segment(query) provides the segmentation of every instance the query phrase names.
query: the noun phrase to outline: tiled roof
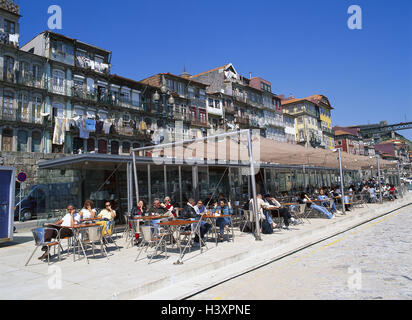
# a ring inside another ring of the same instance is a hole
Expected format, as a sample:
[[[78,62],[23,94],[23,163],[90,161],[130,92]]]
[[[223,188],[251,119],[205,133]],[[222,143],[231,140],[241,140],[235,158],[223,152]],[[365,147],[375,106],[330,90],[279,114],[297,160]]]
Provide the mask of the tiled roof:
[[[308,101],[318,105],[322,102],[323,95],[316,94],[305,98],[299,99],[291,98],[293,99],[286,99],[282,100],[282,105],[287,105],[292,103],[304,101]],[[334,109],[333,107],[329,106],[330,109]]]
[[[225,68],[230,64],[226,64],[226,65],[219,67],[203,72],[196,75],[191,76],[192,79],[201,75],[203,75],[211,72],[216,71],[223,68]]]

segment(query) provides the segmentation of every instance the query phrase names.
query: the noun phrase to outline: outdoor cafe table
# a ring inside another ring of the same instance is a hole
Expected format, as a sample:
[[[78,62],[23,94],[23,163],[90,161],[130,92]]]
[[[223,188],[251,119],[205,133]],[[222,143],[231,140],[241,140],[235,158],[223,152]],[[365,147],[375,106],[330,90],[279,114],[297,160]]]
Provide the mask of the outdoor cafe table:
[[[171,220],[173,221],[161,222],[160,221],[159,225],[165,227],[169,227],[170,229],[169,234],[172,235],[176,232],[177,236],[177,244],[179,248],[180,255],[177,263],[181,265],[181,260],[184,254],[186,249],[189,245],[190,241],[188,243],[183,251],[182,252],[181,245],[181,244],[179,228],[190,225],[196,224],[200,224],[200,220]],[[197,235],[199,238],[200,243],[203,242],[200,235],[200,228],[196,228],[194,231]],[[200,249],[202,253],[203,251],[202,246],[200,244]],[[166,234],[161,237],[164,238]]]
[[[79,236],[80,234],[80,230],[83,229],[99,226],[100,228],[100,225],[92,223],[91,224],[87,224],[83,223],[84,224],[77,224],[70,228],[71,229],[73,230],[73,234],[75,241],[77,244],[77,246],[80,246],[87,261],[89,263],[88,259],[86,254],[81,240]],[[73,261],[75,261],[76,249],[75,245],[73,245]],[[44,226],[56,226],[58,225],[52,224],[47,224]],[[79,252],[79,256],[80,258],[80,254]]]
[[[210,222],[213,227],[215,235],[215,238],[216,246],[218,246],[218,242],[217,225],[216,226],[217,219],[222,218],[230,218],[231,222],[232,239],[234,239],[234,235],[232,219],[231,220],[232,216],[230,215],[220,215],[210,214],[206,214],[202,216],[203,217],[201,218],[206,220],[206,222]]]
[[[142,221],[145,223],[149,222],[153,220],[158,220],[167,219],[170,217],[168,216],[136,216],[128,220],[131,222],[132,226],[131,226],[135,233],[139,233],[138,230],[139,232],[138,224]],[[133,246],[133,241],[134,239],[133,235],[130,239],[130,241],[127,246],[128,249],[130,245]]]

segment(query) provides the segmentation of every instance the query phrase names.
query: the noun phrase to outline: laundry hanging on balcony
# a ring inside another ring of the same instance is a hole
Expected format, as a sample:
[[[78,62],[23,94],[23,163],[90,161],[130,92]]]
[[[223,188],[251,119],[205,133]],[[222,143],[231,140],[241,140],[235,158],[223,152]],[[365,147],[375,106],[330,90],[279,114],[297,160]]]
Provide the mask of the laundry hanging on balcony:
[[[67,119],[59,118],[56,117],[55,120],[55,124],[53,136],[53,144],[58,145],[62,145],[64,144],[65,134],[66,123]]]
[[[85,121],[85,119],[81,118],[77,121],[77,125],[79,129],[79,137],[82,139],[89,139],[89,131],[86,130]]]
[[[97,121],[96,122],[96,134],[102,134],[103,131],[104,121],[99,120]]]
[[[92,119],[86,119],[85,122],[85,129],[90,132],[95,132],[96,130],[96,121]]]
[[[103,129],[103,130],[105,134],[109,134],[110,132],[110,130],[112,126],[112,122],[109,120],[104,120]]]

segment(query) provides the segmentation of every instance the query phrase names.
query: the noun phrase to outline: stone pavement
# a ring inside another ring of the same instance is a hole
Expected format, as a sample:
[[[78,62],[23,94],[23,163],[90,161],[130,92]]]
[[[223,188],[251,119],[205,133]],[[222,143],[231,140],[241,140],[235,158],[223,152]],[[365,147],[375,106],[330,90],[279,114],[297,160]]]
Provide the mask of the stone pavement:
[[[310,245],[403,206],[412,204],[412,192],[402,199],[382,205],[373,205],[350,212],[333,220],[319,219],[311,219],[311,223],[293,227],[291,231],[283,230],[270,235],[263,235],[263,241],[255,241],[253,235],[235,231],[235,243],[224,242],[217,247],[212,242],[208,244],[208,250],[201,255],[198,249],[186,254],[183,265],[174,265],[178,257],[178,253],[171,253],[169,259],[157,261],[149,266],[147,258],[134,263],[138,251],[136,247],[127,249],[123,239],[118,239],[117,243],[121,248],[120,252],[110,247],[108,260],[97,254],[96,258],[90,257],[90,265],[84,259],[74,262],[72,255],[59,262],[49,265],[36,259],[42,252],[37,252],[28,267],[23,267],[34,248],[31,233],[16,234],[15,242],[0,246],[0,299],[100,299],[180,299],[214,284]],[[57,280],[61,279],[61,285]]]

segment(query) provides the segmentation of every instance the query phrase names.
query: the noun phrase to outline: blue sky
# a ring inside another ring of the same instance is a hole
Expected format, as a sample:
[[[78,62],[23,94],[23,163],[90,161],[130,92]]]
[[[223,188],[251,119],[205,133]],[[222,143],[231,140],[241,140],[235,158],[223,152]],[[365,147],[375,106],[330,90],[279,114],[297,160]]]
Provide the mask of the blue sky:
[[[165,72],[180,74],[185,66],[189,73],[195,74],[232,62],[240,73],[245,76],[252,74],[271,81],[274,93],[303,97],[318,93],[328,96],[335,109],[333,115],[333,125],[353,125],[387,120],[392,123],[412,121],[412,1],[408,0],[266,0],[245,1],[241,0],[173,0],[135,0],[101,1],[16,0],[21,7],[21,42],[25,43],[42,31],[47,29],[48,7],[54,4],[61,5],[63,12],[63,29],[58,32],[113,51],[112,72],[127,77],[139,80],[156,73]],[[363,30],[351,30],[347,27],[348,7],[355,4],[362,8]],[[412,140],[412,130],[399,132]]]

